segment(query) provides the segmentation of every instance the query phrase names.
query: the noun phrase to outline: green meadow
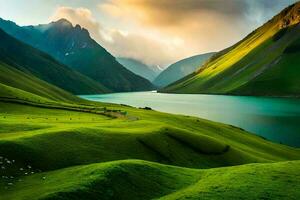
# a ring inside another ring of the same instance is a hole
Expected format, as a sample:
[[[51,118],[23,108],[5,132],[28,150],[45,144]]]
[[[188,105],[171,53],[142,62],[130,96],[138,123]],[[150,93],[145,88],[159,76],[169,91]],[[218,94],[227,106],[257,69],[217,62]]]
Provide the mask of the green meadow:
[[[151,199],[155,198],[170,199],[216,199],[247,198],[251,199],[262,198],[278,199],[285,197],[297,199],[299,192],[299,161],[291,161],[300,159],[300,150],[295,148],[273,143],[233,126],[213,122],[193,117],[167,114],[147,109],[139,109],[126,106],[91,102],[79,99],[71,103],[57,100],[52,100],[10,87],[3,87],[0,102],[0,160],[1,166],[0,173],[0,199]],[[277,189],[290,186],[288,195],[285,191]],[[252,194],[247,194],[250,189]]]

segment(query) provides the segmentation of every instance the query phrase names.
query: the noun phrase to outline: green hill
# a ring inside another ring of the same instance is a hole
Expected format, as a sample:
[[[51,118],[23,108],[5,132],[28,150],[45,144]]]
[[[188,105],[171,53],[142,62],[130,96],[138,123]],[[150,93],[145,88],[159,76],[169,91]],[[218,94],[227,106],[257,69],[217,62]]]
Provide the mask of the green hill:
[[[79,101],[79,99],[67,92],[29,75],[21,72],[15,69],[8,66],[3,67],[3,64],[0,63],[0,98],[7,98],[32,99],[36,101],[40,100],[41,101],[55,101],[70,102]]]
[[[191,117],[178,116],[150,111],[149,112],[132,108],[105,105],[106,109],[125,111],[128,115],[110,119],[109,115],[80,112],[68,112],[64,110],[49,109],[29,106],[1,103],[0,116],[5,131],[0,137],[0,152],[8,157],[13,158],[25,159],[37,168],[43,170],[52,170],[82,164],[128,159],[139,159],[179,166],[198,168],[206,168],[237,165],[258,162],[266,162],[281,161],[300,158],[299,150],[271,143],[237,128]],[[42,127],[37,130],[15,132],[16,127],[20,130],[35,126]],[[100,104],[98,108],[100,112],[104,105]],[[77,156],[71,156],[76,152]],[[79,106],[73,105],[74,109]],[[22,120],[22,124],[17,122]]]
[[[52,58],[46,54],[23,43],[10,36],[0,29],[0,39],[1,43],[0,50],[0,62],[14,68],[27,74],[33,75],[49,83],[57,86],[74,94],[78,94],[101,93],[109,91],[104,87],[87,77],[71,69],[66,66],[59,63]],[[17,78],[12,76],[7,78],[15,79]],[[23,87],[29,87],[28,85]]]
[[[157,197],[163,197],[167,199],[183,199],[191,195],[196,199],[203,196],[207,198],[232,197],[242,197],[251,188],[256,190],[245,196],[254,199],[268,195],[275,198],[284,197],[299,197],[298,189],[298,162],[283,164],[277,162],[300,159],[300,153],[299,149],[289,147],[273,143],[235,127],[192,117],[166,114],[154,111],[109,104],[87,102],[83,104],[64,104],[41,97],[16,89],[8,88],[13,97],[17,95],[18,99],[0,98],[0,168],[0,195],[6,199],[141,199],[149,199]],[[289,194],[277,189],[288,183],[293,184]],[[222,167],[240,165],[249,163],[271,163],[264,165],[253,165],[228,168],[215,168]],[[146,161],[184,167],[195,168],[191,169],[173,167],[145,162]],[[270,189],[276,191],[272,193],[264,193]],[[145,161],[132,161],[128,159],[137,159]],[[0,87],[1,92],[7,90]],[[256,187],[257,182],[262,185]]]
[[[155,87],[147,80],[131,72],[117,62],[115,58],[89,36],[89,32],[85,29],[78,25],[74,26],[68,21],[64,19],[49,24],[34,26],[29,26],[21,27],[12,22],[0,19],[0,28],[1,28],[14,37],[50,55],[60,62],[92,79],[100,85],[104,86],[110,90],[115,92],[151,90]]]
[[[74,167],[25,177],[21,182],[16,183],[14,189],[10,189],[2,196],[6,199],[34,199],[61,200],[66,199],[83,200],[87,199],[91,200],[102,199],[137,200],[160,199],[164,200],[187,199],[195,200],[200,199],[208,200],[213,199],[219,200],[228,199],[270,199],[274,200],[285,199],[298,199],[300,195],[300,172],[296,169],[300,167],[300,161],[292,162],[285,162],[270,164],[255,164],[224,168],[220,168],[205,170],[196,170],[185,168],[181,168],[136,160],[127,160]]]
[[[254,31],[243,40],[231,47],[220,52],[213,57],[198,71],[163,89],[162,92],[189,93],[229,94],[242,95],[257,95],[280,96],[299,96],[300,92],[300,67],[300,60],[298,59],[300,55],[299,45],[300,37],[300,19],[299,14],[300,2],[285,9],[280,13],[261,27]]]
[[[194,72],[195,71],[205,62],[212,56],[216,53],[206,53],[208,54],[203,54],[184,59],[175,63],[171,65],[166,69],[162,72],[159,75],[154,81],[153,83],[158,86],[163,87],[164,87]]]

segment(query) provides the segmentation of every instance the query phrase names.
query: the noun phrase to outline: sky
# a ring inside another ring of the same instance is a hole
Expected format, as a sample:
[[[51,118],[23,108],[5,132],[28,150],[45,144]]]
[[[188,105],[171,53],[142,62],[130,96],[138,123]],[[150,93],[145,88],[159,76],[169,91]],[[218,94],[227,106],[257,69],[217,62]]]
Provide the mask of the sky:
[[[258,27],[267,21],[283,9],[298,0],[8,0],[0,0],[0,17],[4,19],[11,20],[20,25],[32,25],[43,24],[63,18],[66,18],[74,24],[79,24],[88,29],[92,37],[112,54],[117,57],[127,57],[139,60],[146,64],[165,67],[181,59],[203,53],[219,51],[234,44]]]

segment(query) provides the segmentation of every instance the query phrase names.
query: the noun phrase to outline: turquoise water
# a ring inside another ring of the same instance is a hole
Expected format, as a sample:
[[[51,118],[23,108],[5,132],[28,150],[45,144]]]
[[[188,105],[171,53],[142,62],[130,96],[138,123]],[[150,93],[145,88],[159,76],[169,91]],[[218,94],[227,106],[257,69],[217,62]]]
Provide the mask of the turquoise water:
[[[293,146],[300,147],[300,99],[269,98],[255,97],[224,96],[220,95],[168,94],[163,94],[154,92],[134,92],[130,93],[118,93],[99,95],[86,95],[81,97],[91,100],[96,101],[130,105],[136,107],[150,107],[155,110],[171,113],[189,115],[207,119],[237,126],[256,134],[264,137],[269,140]]]

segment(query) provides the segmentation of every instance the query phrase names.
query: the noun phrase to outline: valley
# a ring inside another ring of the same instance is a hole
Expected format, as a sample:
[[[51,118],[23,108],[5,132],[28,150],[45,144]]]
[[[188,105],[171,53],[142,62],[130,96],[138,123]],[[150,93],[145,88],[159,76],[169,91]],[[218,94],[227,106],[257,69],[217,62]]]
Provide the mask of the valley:
[[[237,199],[254,200],[300,200],[300,58],[300,2],[290,5],[293,1],[239,1],[229,0],[225,2],[168,0],[160,1],[113,0],[101,1],[21,1],[12,0],[1,3],[0,12],[0,200],[150,200],[154,199],[169,200],[233,200]]]

